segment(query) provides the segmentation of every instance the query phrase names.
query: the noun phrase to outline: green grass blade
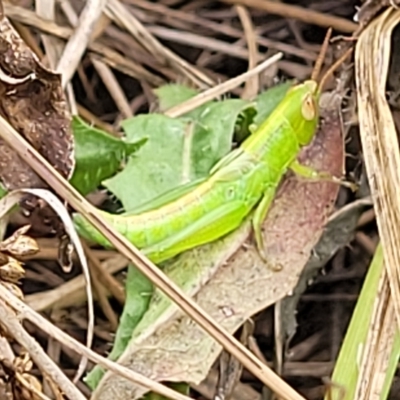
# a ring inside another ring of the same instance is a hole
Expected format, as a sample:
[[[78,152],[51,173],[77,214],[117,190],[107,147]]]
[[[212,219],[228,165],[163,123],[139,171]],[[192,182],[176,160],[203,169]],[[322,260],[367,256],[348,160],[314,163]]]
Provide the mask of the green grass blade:
[[[361,357],[361,351],[365,346],[377,296],[379,296],[379,284],[384,268],[382,247],[379,245],[370,266],[365,280],[342,346],[339,354],[331,380],[333,386],[328,391],[325,400],[355,400],[355,395],[357,387],[357,382],[359,378],[359,364]],[[386,371],[385,381],[380,394],[380,400],[386,400],[390,389],[392,380],[398,364],[400,347],[400,334],[397,332],[393,345],[389,362]]]

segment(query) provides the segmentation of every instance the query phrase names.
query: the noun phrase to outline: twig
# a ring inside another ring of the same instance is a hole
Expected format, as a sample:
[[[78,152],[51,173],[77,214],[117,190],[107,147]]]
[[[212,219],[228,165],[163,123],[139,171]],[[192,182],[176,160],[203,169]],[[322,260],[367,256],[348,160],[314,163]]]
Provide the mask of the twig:
[[[191,23],[215,32],[218,34],[223,34],[237,39],[241,39],[243,35],[241,30],[229,25],[218,23],[200,16],[196,14],[169,8],[160,3],[156,3],[140,0],[127,0],[127,2],[133,4],[134,6],[147,11],[152,11],[163,16],[171,17],[168,20],[169,25],[177,29],[182,29],[172,22],[177,20]],[[317,56],[316,52],[306,51],[290,44],[272,40],[261,35],[259,29],[255,29],[256,34],[255,39],[257,44],[279,51],[302,58],[306,60],[315,61]]]
[[[1,357],[2,359],[6,359],[12,362],[15,358],[15,356],[8,341],[5,337],[1,336],[0,337],[0,351]]]
[[[112,308],[108,300],[108,295],[107,297],[106,291],[104,287],[100,282],[96,274],[91,274],[93,288],[96,294],[97,294],[98,302],[105,316],[108,320],[110,324],[111,330],[116,331],[118,327],[118,318]]]
[[[171,29],[160,26],[148,26],[148,30],[158,37],[177,43],[182,44],[189,45],[193,47],[219,52],[248,61],[248,52],[245,47],[240,47],[224,41],[212,38],[205,37],[194,33],[175,29]],[[258,52],[257,52],[256,51],[257,62],[266,57]]]
[[[92,276],[96,276],[99,281],[103,286],[109,290],[111,294],[115,297],[120,304],[125,304],[125,294],[124,290],[117,280],[111,275],[94,254],[92,249],[83,241],[82,244],[88,259],[91,264],[93,270],[92,272]]]

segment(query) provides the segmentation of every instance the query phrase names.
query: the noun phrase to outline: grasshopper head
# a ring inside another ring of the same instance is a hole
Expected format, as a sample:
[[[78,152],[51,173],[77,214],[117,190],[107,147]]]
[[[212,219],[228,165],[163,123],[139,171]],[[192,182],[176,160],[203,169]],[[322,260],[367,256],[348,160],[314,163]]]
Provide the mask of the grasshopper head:
[[[320,95],[317,82],[313,80],[308,80],[292,88],[288,93],[291,98],[288,103],[292,111],[292,120],[291,125],[300,145],[303,146],[309,144],[315,133],[319,116],[319,95]]]

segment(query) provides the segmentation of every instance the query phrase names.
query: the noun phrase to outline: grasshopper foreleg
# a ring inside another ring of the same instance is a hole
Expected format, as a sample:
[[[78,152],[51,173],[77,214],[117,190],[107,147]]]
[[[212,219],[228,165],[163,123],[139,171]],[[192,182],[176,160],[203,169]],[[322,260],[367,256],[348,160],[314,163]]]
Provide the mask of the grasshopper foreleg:
[[[357,191],[357,185],[351,182],[345,181],[326,172],[317,171],[313,168],[302,164],[296,159],[289,167],[297,176],[303,177],[309,180],[316,181],[326,181],[338,184],[351,189],[353,191]]]

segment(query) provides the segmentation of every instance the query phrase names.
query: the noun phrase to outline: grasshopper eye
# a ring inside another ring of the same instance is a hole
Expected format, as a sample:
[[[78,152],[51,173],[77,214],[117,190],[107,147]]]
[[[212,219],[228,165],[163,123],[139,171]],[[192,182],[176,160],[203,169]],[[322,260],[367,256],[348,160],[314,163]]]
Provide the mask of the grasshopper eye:
[[[302,115],[305,120],[309,121],[313,120],[316,116],[316,106],[315,101],[312,95],[313,94],[308,93],[304,98],[302,102],[302,106],[301,111]]]

